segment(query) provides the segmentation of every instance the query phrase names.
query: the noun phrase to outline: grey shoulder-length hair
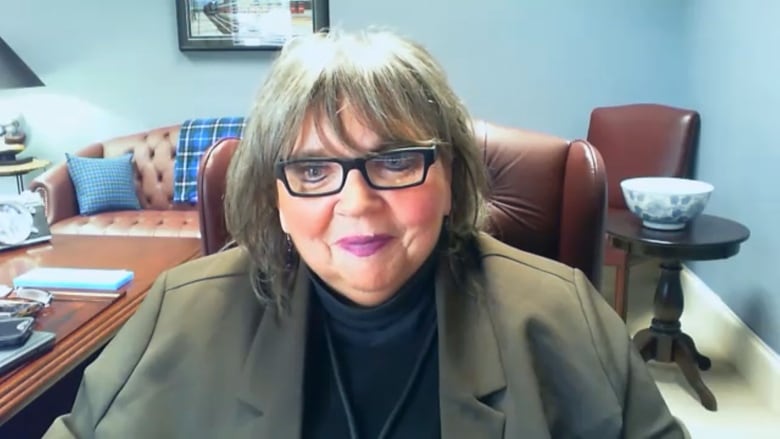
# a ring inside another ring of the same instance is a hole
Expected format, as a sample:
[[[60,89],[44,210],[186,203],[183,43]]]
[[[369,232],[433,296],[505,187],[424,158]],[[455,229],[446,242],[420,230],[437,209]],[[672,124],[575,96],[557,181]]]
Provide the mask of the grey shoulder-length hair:
[[[451,171],[452,209],[443,227],[448,250],[443,254],[455,274],[469,258],[470,248],[484,218],[484,199],[487,183],[484,165],[474,137],[470,115],[448,84],[445,73],[426,49],[414,42],[386,30],[369,30],[356,33],[333,30],[295,39],[284,47],[271,69],[255,100],[247,119],[243,137],[228,169],[225,209],[227,228],[235,243],[247,251],[253,264],[253,290],[264,303],[284,309],[298,259],[280,225],[274,169],[274,163],[290,156],[305,122],[313,120],[319,133],[326,123],[347,146],[355,147],[338,113],[345,105],[383,140],[424,145],[437,144],[443,162]]]

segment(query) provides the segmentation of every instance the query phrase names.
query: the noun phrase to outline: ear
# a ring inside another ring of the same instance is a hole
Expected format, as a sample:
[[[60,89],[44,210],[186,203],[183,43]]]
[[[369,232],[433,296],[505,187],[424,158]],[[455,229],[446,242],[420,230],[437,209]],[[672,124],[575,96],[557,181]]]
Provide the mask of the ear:
[[[447,184],[447,189],[446,197],[444,201],[444,213],[447,217],[451,214],[453,194],[454,193],[453,180],[453,165],[451,160],[445,167],[445,177]]]
[[[280,225],[284,233],[288,233],[287,225],[286,224],[285,217],[280,208],[279,210],[278,208]]]
[[[451,213],[453,193],[453,187],[451,177],[451,171],[448,171],[446,175],[447,184],[446,187],[446,194],[444,194],[445,197],[443,203],[443,214],[448,217]]]
[[[286,222],[285,217],[282,211],[283,210],[281,206],[282,202],[282,198],[286,190],[281,182],[277,180],[276,183],[277,196],[276,197],[276,206],[278,213],[279,217],[280,225],[284,233],[288,233],[287,225]]]

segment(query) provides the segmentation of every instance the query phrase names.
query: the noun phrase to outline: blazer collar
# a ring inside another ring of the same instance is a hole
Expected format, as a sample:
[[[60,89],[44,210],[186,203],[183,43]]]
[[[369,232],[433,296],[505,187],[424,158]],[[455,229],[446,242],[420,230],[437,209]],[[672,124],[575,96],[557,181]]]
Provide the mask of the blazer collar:
[[[436,293],[438,328],[440,414],[442,437],[453,438],[500,438],[504,429],[504,414],[490,407],[491,397],[497,395],[507,387],[499,353],[498,343],[483,295],[475,294],[452,280],[443,260],[438,269]],[[247,384],[238,391],[238,399],[250,409],[244,410],[238,419],[241,437],[275,437],[295,438],[301,436],[303,400],[303,373],[310,283],[307,269],[301,264],[293,289],[289,312],[281,316],[271,309],[267,310],[260,323],[245,362],[242,382]]]

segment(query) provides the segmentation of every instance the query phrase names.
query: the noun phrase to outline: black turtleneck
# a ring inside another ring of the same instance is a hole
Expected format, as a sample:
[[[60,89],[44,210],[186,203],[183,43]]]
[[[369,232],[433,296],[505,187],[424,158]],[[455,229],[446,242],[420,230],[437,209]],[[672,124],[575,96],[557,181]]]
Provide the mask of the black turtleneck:
[[[350,433],[347,411],[344,406],[332,362],[336,363],[358,439],[377,439],[399,400],[403,400],[389,428],[382,438],[440,438],[437,340],[434,283],[435,260],[432,256],[389,301],[375,307],[361,307],[332,291],[322,280],[312,275],[312,302],[307,341],[303,428],[303,438],[355,439]],[[415,379],[408,385],[413,374]]]

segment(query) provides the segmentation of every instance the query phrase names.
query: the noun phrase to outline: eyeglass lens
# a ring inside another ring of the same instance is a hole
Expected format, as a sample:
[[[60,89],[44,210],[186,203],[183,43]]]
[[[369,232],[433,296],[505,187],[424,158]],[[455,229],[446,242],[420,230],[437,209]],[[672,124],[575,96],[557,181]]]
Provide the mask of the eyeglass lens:
[[[290,190],[295,193],[311,195],[340,191],[345,179],[345,169],[356,168],[361,170],[364,176],[373,187],[390,189],[404,187],[421,183],[425,177],[426,167],[425,152],[419,150],[390,152],[364,159],[345,160],[341,159],[326,159],[296,160],[284,165],[284,171]]]

